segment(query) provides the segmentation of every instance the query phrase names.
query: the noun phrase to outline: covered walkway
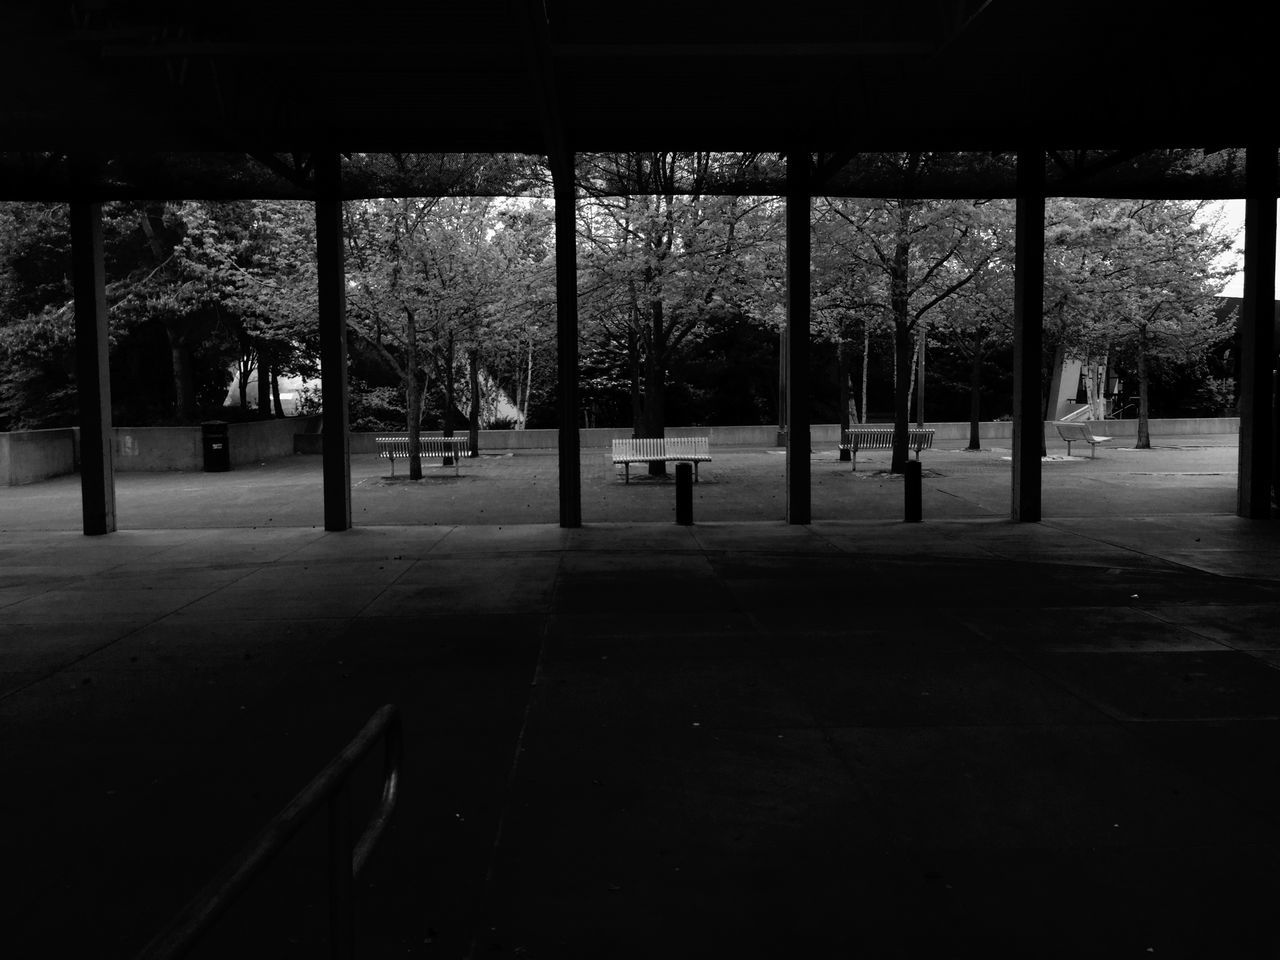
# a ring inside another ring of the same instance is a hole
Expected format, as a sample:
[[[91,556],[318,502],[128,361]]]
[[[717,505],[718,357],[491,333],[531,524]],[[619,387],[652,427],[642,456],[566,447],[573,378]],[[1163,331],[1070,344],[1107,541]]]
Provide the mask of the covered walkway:
[[[385,703],[402,706],[407,750],[401,809],[361,888],[361,956],[627,958],[733,956],[1267,957],[1280,950],[1272,909],[1280,892],[1280,632],[1280,551],[1274,526],[1223,515],[1131,520],[970,520],[737,523],[391,527],[126,530],[98,539],[72,531],[7,532],[0,543],[3,763],[3,904],[6,951],[15,956],[129,957]],[[199,955],[316,956],[324,930],[323,821],[304,832]]]

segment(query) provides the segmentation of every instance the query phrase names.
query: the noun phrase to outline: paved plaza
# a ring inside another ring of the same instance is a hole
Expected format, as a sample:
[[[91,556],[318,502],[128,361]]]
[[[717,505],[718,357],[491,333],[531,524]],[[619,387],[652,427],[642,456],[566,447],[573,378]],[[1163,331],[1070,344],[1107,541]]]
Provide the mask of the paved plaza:
[[[883,477],[884,455],[863,455],[856,477],[828,451],[814,450],[814,524],[781,523],[783,456],[768,450],[716,450],[696,491],[694,526],[673,524],[673,484],[621,482],[600,450],[583,453],[583,528],[557,527],[553,454],[484,457],[410,485],[371,457],[352,462],[355,529],[329,534],[320,527],[319,458],[296,457],[221,474],[120,474],[120,533],[81,536],[74,477],[0,491],[0,747],[7,788],[0,793],[0,907],[6,956],[129,958],[346,743],[379,705],[395,702],[404,716],[406,749],[400,808],[358,889],[362,958],[1018,957],[1262,958],[1280,956],[1280,538],[1275,523],[1234,517],[1235,451],[1228,438],[1182,438],[1150,452],[1103,449],[1096,458],[1045,462],[1045,522],[1008,522],[1008,452],[925,451],[925,523],[901,523],[901,482]],[[227,916],[196,956],[315,957],[326,949],[325,822],[321,815]],[[358,780],[357,811],[370,808],[376,759]]]
[[[1131,439],[1100,447],[1097,456],[1067,456],[1065,443],[1051,442],[1043,468],[1044,512],[1047,517],[1122,516],[1235,513],[1237,449],[1233,435],[1156,437],[1151,450],[1134,450]],[[371,454],[351,457],[353,521],[356,525],[558,523],[557,455],[554,450],[489,452],[463,461],[458,470],[425,460],[423,481],[408,481],[405,463],[395,466]],[[157,529],[199,527],[323,526],[321,457],[293,456],[235,468],[227,473],[116,473],[119,529]],[[785,455],[781,448],[713,447],[711,463],[701,464],[694,499],[694,521],[781,521],[785,511]],[[952,441],[922,453],[924,519],[1009,516],[1011,479],[1010,449],[997,446],[970,453]],[[888,475],[888,451],[861,451],[855,471],[839,460],[834,444],[815,444],[811,458],[813,519],[902,519],[902,478]],[[583,522],[667,522],[675,519],[674,470],[660,483],[633,466],[630,485],[605,449],[587,448],[581,454]],[[79,477],[69,476],[25,486],[0,489],[0,530],[79,530]]]

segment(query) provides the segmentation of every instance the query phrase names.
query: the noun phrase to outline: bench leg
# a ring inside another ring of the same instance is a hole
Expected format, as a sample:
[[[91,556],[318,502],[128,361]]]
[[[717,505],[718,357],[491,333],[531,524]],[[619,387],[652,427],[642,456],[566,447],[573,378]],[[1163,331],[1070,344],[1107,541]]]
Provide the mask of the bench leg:
[[[1091,459],[1096,458],[1096,451],[1097,443],[1091,443]]]
[[[388,458],[390,461],[392,473],[393,478],[395,474],[395,456],[389,456]]]
[[[629,461],[624,464],[624,485],[629,485]]]
[[[694,482],[696,485],[699,481],[698,474],[699,463],[695,460],[693,464],[694,470]]]
[[[1066,440],[1068,450],[1067,454],[1069,458],[1071,455],[1071,446],[1072,440]]]
[[[857,447],[853,447],[851,450],[851,472],[856,472],[856,463]]]

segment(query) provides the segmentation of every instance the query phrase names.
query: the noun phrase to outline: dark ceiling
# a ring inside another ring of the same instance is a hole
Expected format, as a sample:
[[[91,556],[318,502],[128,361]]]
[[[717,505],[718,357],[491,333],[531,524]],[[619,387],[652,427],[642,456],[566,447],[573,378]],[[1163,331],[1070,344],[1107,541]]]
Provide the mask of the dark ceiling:
[[[836,2],[625,4],[583,0],[479,0],[314,4],[232,0],[216,3],[109,0],[4,0],[0,12],[0,150],[8,154],[218,152],[264,156],[320,150],[382,152],[680,150],[825,151],[840,157],[874,151],[1006,151],[1032,144],[1054,149],[1218,148],[1274,138],[1270,26],[1259,4],[1237,0],[1191,5],[1134,0],[1035,2],[1024,0],[843,0]]]

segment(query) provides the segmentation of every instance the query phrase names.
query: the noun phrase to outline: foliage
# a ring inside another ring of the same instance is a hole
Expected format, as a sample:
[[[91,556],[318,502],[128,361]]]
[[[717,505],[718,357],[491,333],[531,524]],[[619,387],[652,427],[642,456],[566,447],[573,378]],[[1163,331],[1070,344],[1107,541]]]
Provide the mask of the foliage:
[[[907,434],[914,361],[926,336],[926,327],[940,312],[940,306],[983,277],[1005,249],[1008,233],[1009,205],[992,201],[905,199],[873,200],[821,198],[816,227],[820,249],[833,250],[847,261],[838,271],[844,281],[824,284],[822,310],[839,318],[861,313],[863,324],[885,325],[892,330],[894,350],[895,424],[892,470],[901,473],[908,459]],[[907,153],[893,158],[906,185],[924,176],[939,158],[927,153]],[[986,316],[980,307],[966,311],[971,319]],[[975,325],[955,323],[953,327]]]
[[[603,372],[588,378],[584,392],[596,399],[609,393],[615,410],[628,396],[633,429],[639,436],[662,436],[666,426],[668,381],[674,365],[707,334],[712,317],[731,314],[750,315],[761,321],[778,321],[783,229],[775,198],[713,195],[711,185],[735,178],[754,162],[751,155],[659,152],[598,155],[584,157],[579,172],[587,195],[578,208],[580,317],[589,348],[583,352],[592,368]],[[655,462],[650,471],[662,473],[663,465]]]
[[[1222,261],[1235,242],[1217,218],[1207,215],[1208,202],[1179,200],[1086,200],[1056,203],[1047,221],[1046,294],[1046,328],[1059,346],[1059,353],[1121,366],[1138,384],[1138,447],[1148,447],[1149,392],[1152,378],[1176,378],[1180,371],[1192,371],[1200,381],[1214,374],[1206,361],[1231,335],[1235,318],[1221,309],[1218,293],[1236,269]]]

